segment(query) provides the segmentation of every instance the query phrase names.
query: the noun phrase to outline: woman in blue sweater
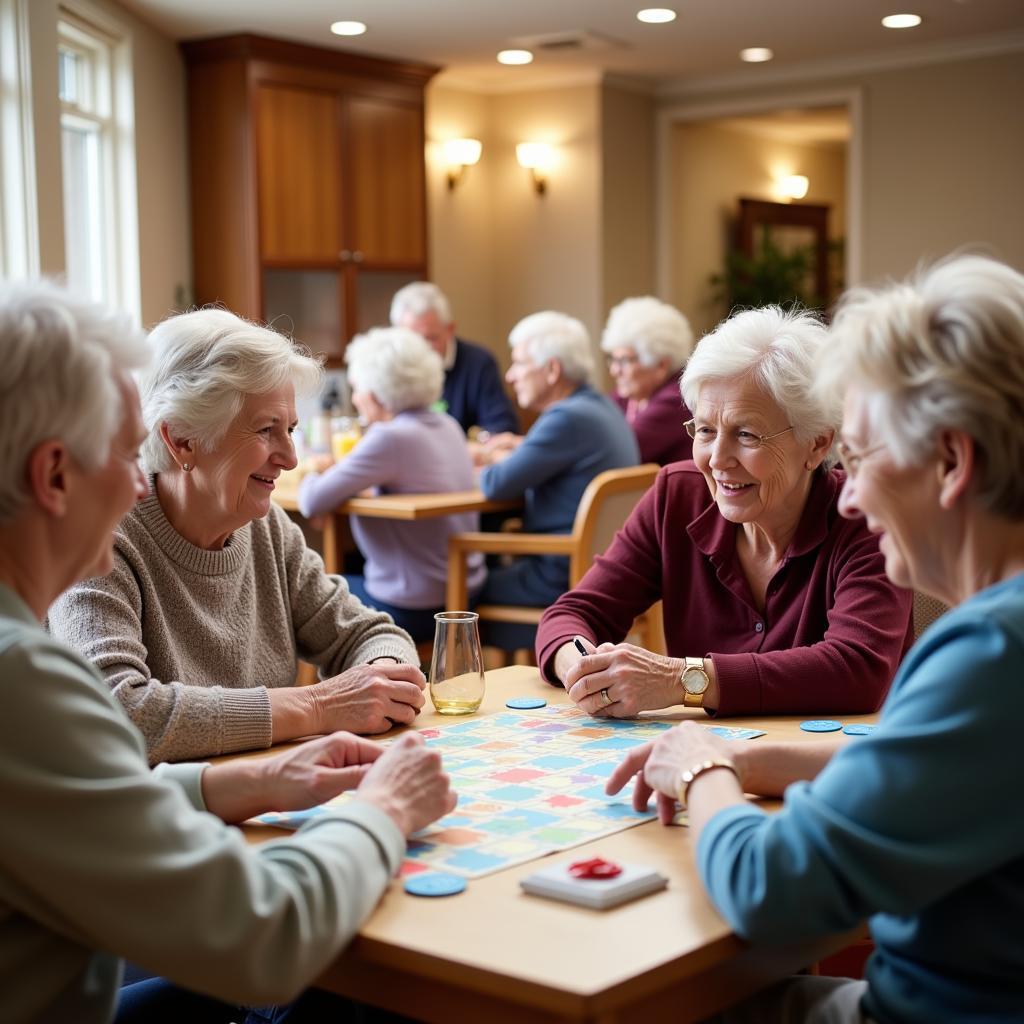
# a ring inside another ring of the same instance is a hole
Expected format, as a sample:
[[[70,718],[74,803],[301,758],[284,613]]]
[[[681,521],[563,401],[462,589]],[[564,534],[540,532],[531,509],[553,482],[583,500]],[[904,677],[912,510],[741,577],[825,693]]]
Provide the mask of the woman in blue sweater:
[[[1019,810],[1024,768],[1015,751],[1024,722],[1024,296],[1024,275],[985,257],[959,257],[942,262],[908,283],[848,295],[833,325],[834,340],[820,368],[819,387],[845,396],[840,450],[848,475],[839,507],[845,516],[863,516],[879,538],[887,573],[898,584],[931,594],[954,608],[926,632],[901,665],[873,734],[836,742],[745,745],[723,743],[695,724],[686,723],[625,760],[608,784],[614,792],[640,772],[634,801],[645,806],[653,790],[665,821],[679,798],[687,805],[701,875],[715,905],[740,935],[757,943],[781,943],[848,929],[868,919],[876,947],[863,982],[824,978],[794,978],[723,1015],[723,1021],[876,1021],[882,1024],[1024,1021],[1024,819]],[[743,792],[786,796],[783,810],[771,816],[745,801]]]

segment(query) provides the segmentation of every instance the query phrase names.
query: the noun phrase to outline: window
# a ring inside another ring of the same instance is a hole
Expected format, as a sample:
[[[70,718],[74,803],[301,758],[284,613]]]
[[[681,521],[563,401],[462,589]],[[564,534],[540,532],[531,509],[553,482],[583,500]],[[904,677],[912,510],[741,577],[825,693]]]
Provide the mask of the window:
[[[138,240],[134,166],[134,135],[130,51],[127,36],[103,15],[79,2],[62,8],[58,28],[58,88],[61,112],[61,135],[66,276],[70,287],[139,316]]]
[[[35,214],[35,183],[28,50],[27,0],[0,0],[0,277],[24,277],[39,273],[38,223]]]

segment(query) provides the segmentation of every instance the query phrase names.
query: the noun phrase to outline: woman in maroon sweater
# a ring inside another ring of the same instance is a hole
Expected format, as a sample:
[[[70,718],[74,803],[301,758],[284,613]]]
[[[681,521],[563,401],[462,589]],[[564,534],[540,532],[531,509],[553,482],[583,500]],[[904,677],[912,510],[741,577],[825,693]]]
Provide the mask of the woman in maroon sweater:
[[[846,714],[871,712],[879,706],[912,635],[911,593],[888,582],[877,542],[861,520],[845,520],[836,509],[844,474],[832,464],[839,410],[821,405],[811,391],[815,359],[827,333],[812,315],[768,308],[738,313],[701,341],[684,372],[680,389],[695,418],[685,425],[694,442],[692,461],[666,466],[609,547],[576,587],[547,610],[537,631],[537,660],[547,681],[564,685],[575,702],[587,712],[616,717],[682,704],[721,714]],[[635,618],[661,599],[668,657],[622,642]],[[581,656],[571,640],[584,637],[589,655]]]
[[[620,408],[637,437],[642,461],[662,465],[691,458],[692,441],[682,426],[690,417],[690,412],[682,402],[678,385],[679,373],[693,350],[693,335],[686,317],[673,307],[652,297],[625,299],[611,310],[603,333],[601,345],[607,356],[609,371],[615,385],[612,398]]]

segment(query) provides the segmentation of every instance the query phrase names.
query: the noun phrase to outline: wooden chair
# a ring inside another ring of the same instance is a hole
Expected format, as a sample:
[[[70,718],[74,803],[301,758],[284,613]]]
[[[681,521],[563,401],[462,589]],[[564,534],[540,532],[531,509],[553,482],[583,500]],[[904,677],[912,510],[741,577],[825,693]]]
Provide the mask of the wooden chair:
[[[456,534],[449,538],[449,549],[446,606],[450,611],[468,608],[466,556],[473,552],[514,555],[560,555],[569,557],[569,588],[575,586],[590,567],[596,555],[604,551],[643,495],[653,483],[660,467],[654,463],[635,467],[605,471],[592,480],[582,496],[575,518],[572,533],[567,535],[476,532]],[[484,604],[475,608],[482,620],[537,625],[545,609],[540,607]],[[660,617],[649,612],[633,627],[644,647],[647,639],[656,646]]]
[[[947,606],[936,598],[914,590],[913,604],[914,640],[919,639],[921,635],[931,624],[948,610]]]

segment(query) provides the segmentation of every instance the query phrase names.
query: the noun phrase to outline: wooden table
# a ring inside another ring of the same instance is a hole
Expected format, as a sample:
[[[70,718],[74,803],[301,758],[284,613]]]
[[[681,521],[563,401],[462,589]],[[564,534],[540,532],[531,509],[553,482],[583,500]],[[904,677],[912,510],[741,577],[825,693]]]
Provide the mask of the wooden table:
[[[412,521],[468,512],[480,513],[519,510],[522,506],[522,501],[494,501],[487,499],[479,489],[464,491],[416,494],[392,494],[376,496],[359,496],[349,499],[323,518],[323,556],[326,570],[330,573],[341,573],[341,556],[338,539],[339,517],[354,515],[397,520]],[[275,488],[273,500],[288,512],[298,512],[296,484],[284,483]]]
[[[798,947],[751,949],[733,934],[707,899],[695,868],[688,829],[666,828],[653,821],[543,859],[470,881],[466,892],[451,898],[423,899],[406,894],[396,880],[352,944],[316,983],[323,988],[422,1020],[444,1024],[481,1021],[487,1024],[577,1022],[612,1024],[696,1021],[848,945],[860,932]],[[545,863],[599,854],[615,860],[649,865],[670,878],[668,889],[617,908],[600,912],[522,894],[517,881]],[[519,666],[487,672],[487,693],[480,714],[498,714],[509,696],[540,695],[552,703],[566,702],[564,692],[544,684],[536,668]],[[728,723],[765,729],[772,739],[808,739],[795,718],[729,719]],[[460,718],[444,718],[430,710],[421,714],[417,727],[451,724]],[[680,708],[661,717],[672,720],[708,720],[701,711]],[[280,832],[263,828],[247,830],[255,842]],[[844,721],[870,721],[849,715]]]

